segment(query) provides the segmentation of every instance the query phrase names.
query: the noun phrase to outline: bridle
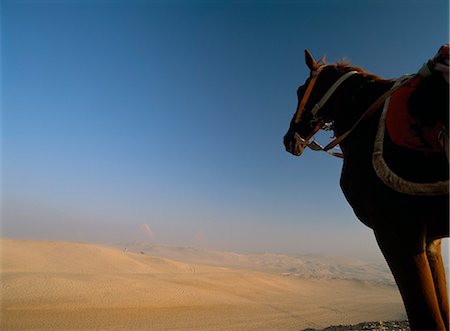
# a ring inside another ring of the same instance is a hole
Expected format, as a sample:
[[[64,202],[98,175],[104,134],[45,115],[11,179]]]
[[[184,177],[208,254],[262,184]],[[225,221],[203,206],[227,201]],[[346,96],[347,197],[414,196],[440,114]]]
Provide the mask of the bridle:
[[[327,91],[322,97],[313,107],[310,113],[311,113],[314,118],[310,121],[318,123],[313,128],[311,132],[306,138],[302,138],[296,131],[294,135],[296,142],[302,146],[307,147],[315,151],[323,151],[331,155],[342,158],[344,154],[336,152],[329,151],[344,140],[356,127],[359,123],[372,115],[384,102],[396,90],[410,81],[413,77],[413,75],[404,77],[400,84],[391,88],[380,96],[362,115],[354,124],[350,129],[337,137],[327,145],[323,147],[313,139],[314,135],[320,130],[329,130],[330,125],[324,119],[319,117],[318,113],[325,104],[341,84],[350,77],[358,73],[358,71],[349,71],[340,77]],[[327,67],[332,65],[322,65],[311,73],[311,79],[300,102],[294,117],[294,124],[298,124],[305,109],[305,107],[320,73]]]
[[[329,147],[330,144],[324,147],[317,143],[313,138],[316,133],[321,129],[328,130],[329,125],[322,119],[318,115],[318,113],[324,106],[329,99],[343,82],[353,75],[359,73],[356,71],[349,71],[343,75],[331,86],[317,103],[313,107],[310,113],[312,114],[313,118],[311,122],[316,122],[316,124],[307,138],[303,138],[297,133],[293,134],[297,142],[302,145],[310,148],[316,151],[324,151],[331,155],[338,157],[343,157],[342,153],[330,152],[329,150],[336,146],[337,144]],[[294,118],[294,124],[298,124],[304,111],[309,98],[313,90],[315,84],[321,72],[330,65],[322,65],[315,70],[311,72],[311,79],[306,88],[306,90],[301,99]]]

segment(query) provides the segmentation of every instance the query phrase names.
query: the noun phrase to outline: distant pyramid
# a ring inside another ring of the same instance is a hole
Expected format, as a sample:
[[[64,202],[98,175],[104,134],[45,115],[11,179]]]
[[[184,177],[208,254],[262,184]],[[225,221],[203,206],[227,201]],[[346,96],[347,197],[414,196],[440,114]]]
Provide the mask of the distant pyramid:
[[[138,229],[135,233],[133,240],[137,242],[148,243],[152,243],[155,241],[156,237],[154,233],[148,224],[145,223],[140,225]]]

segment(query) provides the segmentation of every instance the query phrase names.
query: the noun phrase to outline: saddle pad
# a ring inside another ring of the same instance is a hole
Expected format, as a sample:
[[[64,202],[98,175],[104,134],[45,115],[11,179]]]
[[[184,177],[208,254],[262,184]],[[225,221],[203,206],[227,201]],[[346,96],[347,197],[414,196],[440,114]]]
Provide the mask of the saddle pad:
[[[449,182],[448,161],[445,153],[430,153],[404,148],[393,143],[386,131],[386,120],[388,109],[388,102],[386,102],[379,120],[379,124],[375,138],[372,159],[373,167],[377,175],[383,183],[395,191],[410,195],[427,196],[448,195],[449,189]]]
[[[434,127],[425,127],[418,118],[410,114],[408,110],[408,99],[420,83],[423,78],[418,75],[407,84],[399,88],[386,102],[389,102],[386,117],[386,130],[393,143],[399,146],[409,149],[425,152],[442,152],[442,147],[439,142],[439,135],[444,125],[443,121],[438,121]],[[432,111],[432,109],[423,109],[423,111]]]

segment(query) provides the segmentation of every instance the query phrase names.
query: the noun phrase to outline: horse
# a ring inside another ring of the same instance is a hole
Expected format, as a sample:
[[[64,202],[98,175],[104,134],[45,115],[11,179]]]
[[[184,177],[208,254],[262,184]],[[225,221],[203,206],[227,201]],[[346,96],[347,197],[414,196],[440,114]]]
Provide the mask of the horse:
[[[432,153],[408,149],[395,145],[384,133],[381,142],[384,146],[383,157],[390,162],[389,167],[401,174],[400,178],[419,186],[419,192],[402,192],[403,182],[393,186],[389,181],[381,178],[374,166],[374,153],[385,102],[393,93],[395,81],[381,78],[347,62],[328,64],[315,60],[309,51],[305,49],[305,62],[310,71],[309,78],[297,89],[298,105],[283,141],[286,151],[299,157],[307,147],[316,150],[323,150],[343,158],[340,186],[345,197],[359,220],[372,229],[378,245],[393,275],[401,295],[412,330],[449,330],[449,305],[446,278],[441,251],[441,240],[449,236],[448,160],[444,152]],[[421,114],[431,122],[436,123],[435,111],[425,108],[432,102],[448,115],[448,84],[438,90],[435,86],[444,83],[437,73],[433,73],[425,82],[421,93],[418,89],[414,105],[422,105]],[[313,140],[313,135],[320,130],[333,130],[336,140],[325,149]],[[429,182],[441,184],[435,192],[421,191],[422,186],[427,186]],[[446,98],[441,95],[430,98],[429,94],[434,91],[445,94]],[[329,150],[336,145],[341,149],[341,154]],[[427,88],[425,83],[432,84],[433,88]]]

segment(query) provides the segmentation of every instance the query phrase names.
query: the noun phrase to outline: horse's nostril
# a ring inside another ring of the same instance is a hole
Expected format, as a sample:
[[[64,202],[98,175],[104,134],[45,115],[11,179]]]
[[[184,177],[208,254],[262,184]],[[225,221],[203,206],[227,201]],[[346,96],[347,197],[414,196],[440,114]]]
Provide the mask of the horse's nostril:
[[[290,141],[284,140],[283,143],[284,146],[287,151],[291,150],[292,148],[292,142]]]
[[[291,141],[289,145],[289,151],[292,152],[295,150],[296,146],[296,145],[295,141]]]
[[[287,133],[283,138],[283,144],[286,148],[291,144],[292,140],[293,139],[289,139],[289,135]]]
[[[285,135],[283,139],[283,143],[285,147],[286,151],[291,152],[295,149],[296,144],[296,140],[294,134],[290,133],[289,133]]]

